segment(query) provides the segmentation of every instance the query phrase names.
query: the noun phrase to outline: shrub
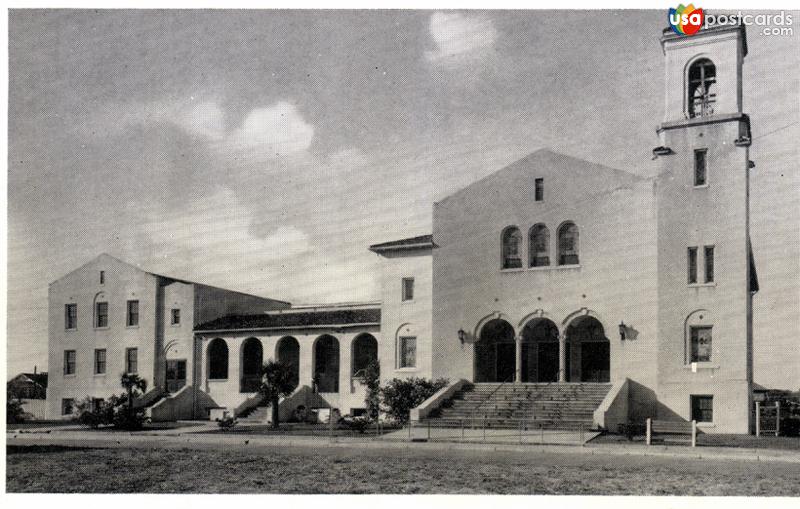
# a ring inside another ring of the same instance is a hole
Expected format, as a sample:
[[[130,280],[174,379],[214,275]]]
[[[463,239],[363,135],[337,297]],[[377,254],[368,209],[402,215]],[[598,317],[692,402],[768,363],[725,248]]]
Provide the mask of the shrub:
[[[113,396],[98,406],[93,404],[92,398],[87,398],[76,405],[76,421],[91,428],[96,429],[104,425],[113,425],[115,429],[130,430],[138,430],[142,429],[147,419],[143,408],[131,408],[127,395],[123,394],[119,396]]]
[[[339,423],[341,426],[354,431],[357,431],[362,434],[369,428],[371,421],[370,417],[364,416],[354,417],[347,415],[342,417],[339,421]]]
[[[102,425],[107,425],[113,423],[114,405],[105,402],[97,407],[93,402],[92,398],[87,397],[82,401],[76,404],[75,411],[75,416],[74,420],[93,429],[97,429]]]
[[[20,399],[10,391],[7,391],[7,400],[6,404],[7,412],[7,424],[17,424],[25,421],[28,416],[24,410]]]
[[[233,428],[237,425],[238,421],[231,415],[227,415],[221,419],[218,419],[217,422],[220,429],[225,430],[229,430]]]
[[[410,410],[414,408],[448,384],[448,380],[441,378],[434,381],[417,377],[406,379],[400,379],[396,378],[389,381],[381,390],[382,403],[385,411],[389,417],[401,423],[409,422]]]

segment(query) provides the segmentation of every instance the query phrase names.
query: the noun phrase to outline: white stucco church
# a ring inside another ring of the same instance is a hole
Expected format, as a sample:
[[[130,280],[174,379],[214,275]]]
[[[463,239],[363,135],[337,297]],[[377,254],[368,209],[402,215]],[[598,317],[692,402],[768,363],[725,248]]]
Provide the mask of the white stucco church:
[[[301,307],[152,274],[105,255],[50,285],[50,373],[48,406],[51,417],[67,415],[78,398],[106,398],[117,390],[118,373],[135,369],[160,391],[149,404],[152,418],[206,418],[222,410],[241,416],[258,415],[261,401],[254,389],[260,364],[271,357],[294,366],[298,390],[280,408],[288,415],[299,404],[337,408],[343,414],[364,412],[363,370],[370,361],[379,360],[382,379],[410,376],[449,379],[446,395],[455,397],[484,384],[569,389],[585,407],[571,419],[587,419],[590,426],[614,429],[617,423],[647,419],[696,420],[706,432],[749,433],[752,428],[753,354],[753,297],[759,288],[749,233],[750,119],[743,109],[742,68],[748,51],[745,26],[717,26],[687,38],[665,30],[661,38],[666,78],[665,115],[653,142],[652,178],[645,178],[543,148],[434,204],[432,235],[379,243],[368,248],[382,258],[381,301],[371,303]],[[443,418],[448,411],[433,409],[417,418]]]

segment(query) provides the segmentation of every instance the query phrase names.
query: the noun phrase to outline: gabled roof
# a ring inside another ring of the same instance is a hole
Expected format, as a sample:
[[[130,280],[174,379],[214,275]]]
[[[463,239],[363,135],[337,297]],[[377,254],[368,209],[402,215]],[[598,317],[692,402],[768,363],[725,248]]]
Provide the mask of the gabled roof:
[[[376,244],[369,246],[369,250],[377,253],[389,251],[409,249],[432,248],[436,247],[433,241],[431,234]]]
[[[544,172],[549,172],[552,176],[554,171],[564,173],[569,172],[577,181],[589,183],[593,190],[612,189],[651,180],[632,173],[556,152],[548,148],[541,148],[519,159],[456,191],[440,200],[437,204],[443,204],[452,198],[469,193],[476,189],[482,189],[500,182],[507,182],[511,179],[522,178],[526,173],[544,176]]]
[[[280,312],[251,315],[233,315],[220,318],[201,324],[195,328],[196,332],[248,331],[314,328],[335,328],[370,325],[379,325],[381,317],[380,308],[369,308],[328,311],[292,311],[291,309]]]
[[[124,265],[133,269],[171,283],[176,282],[189,285],[197,285],[220,290],[231,293],[248,296],[285,304],[290,304],[289,302],[245,293],[238,291],[189,280],[181,279],[166,275],[145,270],[138,266],[125,261],[106,253],[102,253],[99,255],[59,278],[55,282],[62,280],[70,275],[79,271],[101,258],[107,258],[112,260],[117,263]]]

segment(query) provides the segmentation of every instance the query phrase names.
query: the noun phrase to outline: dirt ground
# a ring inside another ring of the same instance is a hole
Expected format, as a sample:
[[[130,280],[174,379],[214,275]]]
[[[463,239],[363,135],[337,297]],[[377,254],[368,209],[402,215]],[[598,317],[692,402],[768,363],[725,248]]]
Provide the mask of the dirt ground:
[[[480,493],[578,495],[729,495],[800,496],[800,464],[635,456],[570,454],[539,451],[494,453],[490,458],[485,451],[428,451],[412,449],[391,450],[387,449],[364,450],[321,448],[312,449],[262,448],[251,450],[239,448],[223,450],[131,448],[99,449],[52,446],[8,446],[7,451],[7,492],[108,493],[385,493]]]

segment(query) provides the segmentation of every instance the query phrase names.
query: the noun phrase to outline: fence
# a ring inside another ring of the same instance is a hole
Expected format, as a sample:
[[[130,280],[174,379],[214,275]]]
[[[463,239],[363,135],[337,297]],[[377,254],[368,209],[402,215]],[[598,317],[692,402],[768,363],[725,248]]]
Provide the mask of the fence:
[[[503,426],[498,426],[484,416],[476,418],[452,419],[439,419],[408,423],[406,440],[411,441],[506,444],[555,444],[584,445],[588,438],[592,438],[591,431],[584,421],[559,421],[559,429],[551,427],[552,422],[533,419],[506,419]]]

